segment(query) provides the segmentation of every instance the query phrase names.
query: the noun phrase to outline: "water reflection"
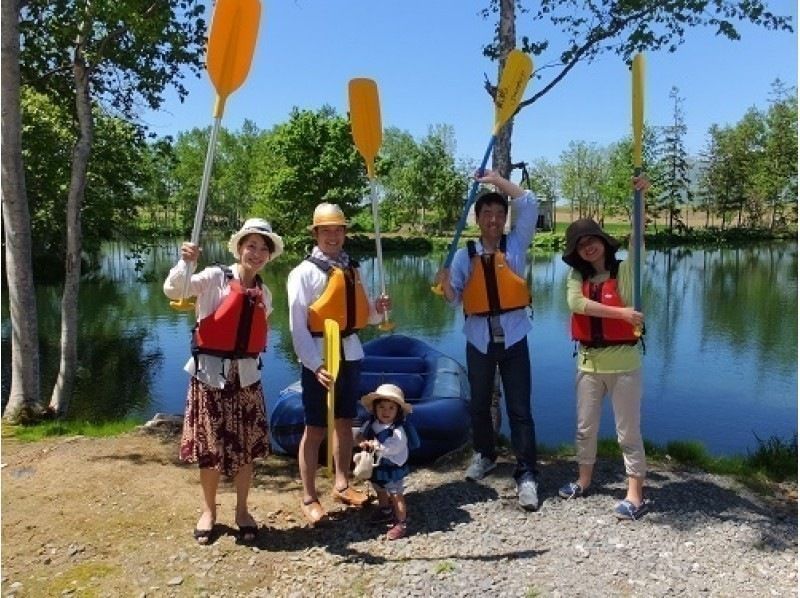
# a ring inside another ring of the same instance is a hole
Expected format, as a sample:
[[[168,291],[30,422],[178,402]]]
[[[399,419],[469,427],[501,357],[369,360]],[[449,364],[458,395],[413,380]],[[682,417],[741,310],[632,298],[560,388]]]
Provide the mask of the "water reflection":
[[[660,444],[673,439],[698,438],[716,452],[742,452],[753,445],[753,432],[764,438],[774,433],[787,438],[795,433],[797,416],[797,247],[796,243],[727,249],[676,249],[647,252],[643,297],[647,322],[643,433]],[[130,412],[144,417],[156,411],[182,412],[187,379],[181,369],[187,358],[192,315],[171,311],[160,284],[177,255],[178,240],[165,242],[142,255],[138,270],[130,246],[120,243],[107,245],[93,278],[82,283],[78,382],[71,414],[86,419],[114,418]],[[574,369],[565,296],[567,269],[558,256],[536,254],[527,275],[534,297],[533,331],[529,340],[533,360],[534,406],[539,440],[552,445],[571,441],[574,424]],[[442,256],[385,255],[386,284],[396,306],[391,316],[400,332],[422,338],[464,363],[463,317],[429,290]],[[275,394],[300,375],[288,332],[288,310],[285,290],[286,276],[301,256],[287,257],[270,264],[262,276],[275,295],[269,346],[262,377],[267,395]],[[59,287],[37,288],[41,345],[43,393],[48,397],[57,373],[60,317]],[[3,297],[3,400],[7,400],[10,365],[8,309]],[[231,262],[223,242],[205,242],[204,263]],[[357,256],[362,262],[362,275],[371,289],[379,287],[374,257]],[[611,412],[605,414],[600,434],[614,436]],[[365,341],[379,334],[374,328],[362,334]]]

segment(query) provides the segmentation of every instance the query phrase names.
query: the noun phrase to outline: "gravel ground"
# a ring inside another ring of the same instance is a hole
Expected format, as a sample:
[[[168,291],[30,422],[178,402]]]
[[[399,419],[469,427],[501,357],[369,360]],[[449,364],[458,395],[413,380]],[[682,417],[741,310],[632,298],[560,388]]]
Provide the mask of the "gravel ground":
[[[618,522],[611,511],[624,492],[621,465],[599,464],[594,492],[584,499],[565,501],[555,495],[559,484],[572,478],[575,466],[564,461],[542,464],[540,482],[541,510],[532,514],[518,509],[509,462],[478,483],[462,481],[463,462],[417,472],[410,480],[408,496],[411,536],[391,543],[365,522],[366,514],[313,532],[313,547],[299,546],[280,533],[264,535],[263,550],[287,557],[288,565],[278,587],[255,589],[251,596],[301,596],[325,594],[383,596],[795,596],[797,591],[797,512],[768,505],[725,479],[701,473],[655,471],[649,476],[647,492],[653,510],[638,522]]]
[[[394,596],[797,596],[797,518],[796,485],[785,499],[756,497],[729,478],[662,467],[652,468],[645,491],[653,509],[638,522],[618,522],[611,511],[625,491],[622,462],[598,462],[592,495],[570,502],[557,498],[557,487],[575,476],[575,464],[566,458],[546,461],[540,465],[540,510],[531,514],[518,508],[510,460],[504,455],[498,468],[478,484],[462,480],[468,453],[454,454],[430,467],[417,468],[408,479],[409,537],[391,542],[384,538],[385,529],[369,524],[370,507],[362,510],[339,508],[328,498],[329,479],[320,474],[319,488],[332,521],[313,529],[305,525],[298,510],[300,491],[296,461],[272,457],[258,464],[250,503],[253,514],[262,525],[255,546],[237,545],[231,523],[235,494],[230,484],[221,486],[217,540],[209,547],[198,546],[191,537],[199,500],[197,469],[177,463],[177,438],[130,434],[110,439],[73,438],[28,444],[3,439],[2,498],[2,595],[7,596],[213,596],[217,597]]]

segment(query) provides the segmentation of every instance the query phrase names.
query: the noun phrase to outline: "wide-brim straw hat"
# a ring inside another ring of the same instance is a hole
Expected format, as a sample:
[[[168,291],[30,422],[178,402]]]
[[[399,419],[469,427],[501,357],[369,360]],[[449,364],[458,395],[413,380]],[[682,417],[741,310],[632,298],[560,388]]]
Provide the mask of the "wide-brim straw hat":
[[[325,202],[317,205],[314,211],[313,216],[312,224],[308,226],[308,230],[312,230],[319,226],[343,226],[348,227],[349,225],[341,208],[335,204]]]
[[[381,385],[373,392],[366,395],[361,398],[361,403],[369,412],[373,412],[373,405],[376,400],[390,400],[398,405],[406,415],[410,414],[413,410],[411,405],[405,401],[403,391],[396,385],[387,383]]]
[[[586,218],[577,220],[571,223],[566,230],[565,234],[566,242],[566,247],[562,256],[562,260],[573,268],[577,268],[583,261],[578,255],[577,250],[577,244],[582,237],[589,236],[595,236],[602,239],[613,254],[620,247],[620,243],[603,231],[599,224],[591,219]]]
[[[266,220],[259,218],[251,218],[246,220],[241,229],[231,236],[228,245],[229,250],[237,260],[240,259],[239,248],[239,244],[242,239],[248,235],[253,234],[257,234],[270,238],[275,248],[271,253],[268,261],[272,261],[282,254],[284,248],[284,244],[282,238],[272,231],[271,225]]]

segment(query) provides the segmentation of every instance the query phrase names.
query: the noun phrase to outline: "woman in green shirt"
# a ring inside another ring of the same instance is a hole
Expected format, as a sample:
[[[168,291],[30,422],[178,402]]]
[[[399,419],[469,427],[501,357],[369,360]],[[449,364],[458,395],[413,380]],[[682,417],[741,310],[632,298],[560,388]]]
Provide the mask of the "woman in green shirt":
[[[576,384],[577,406],[576,446],[579,469],[577,481],[565,484],[559,491],[561,498],[572,499],[586,496],[590,487],[596,456],[597,439],[603,399],[607,394],[612,401],[618,441],[622,450],[628,482],[626,497],[614,508],[615,515],[621,519],[636,520],[647,511],[648,505],[643,496],[643,484],[646,473],[646,462],[640,424],[640,411],[642,394],[641,359],[638,334],[644,323],[644,315],[632,307],[632,264],[628,261],[618,261],[615,255],[620,244],[603,231],[597,223],[589,219],[582,219],[572,223],[566,230],[566,248],[562,258],[572,269],[567,282],[567,298],[572,317],[572,335],[578,343]],[[648,181],[642,177],[634,180],[635,188],[643,190],[649,187]]]

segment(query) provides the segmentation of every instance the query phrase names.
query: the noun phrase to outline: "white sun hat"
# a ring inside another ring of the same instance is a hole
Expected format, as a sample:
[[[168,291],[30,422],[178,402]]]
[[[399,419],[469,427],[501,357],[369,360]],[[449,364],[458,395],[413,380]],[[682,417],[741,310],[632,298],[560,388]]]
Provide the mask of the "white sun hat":
[[[240,259],[239,246],[242,239],[248,235],[253,234],[258,234],[268,238],[272,241],[274,248],[270,255],[269,262],[275,259],[283,252],[284,246],[282,238],[272,231],[271,225],[266,220],[259,218],[251,218],[246,220],[241,229],[231,236],[228,245],[229,250],[237,260]]]

